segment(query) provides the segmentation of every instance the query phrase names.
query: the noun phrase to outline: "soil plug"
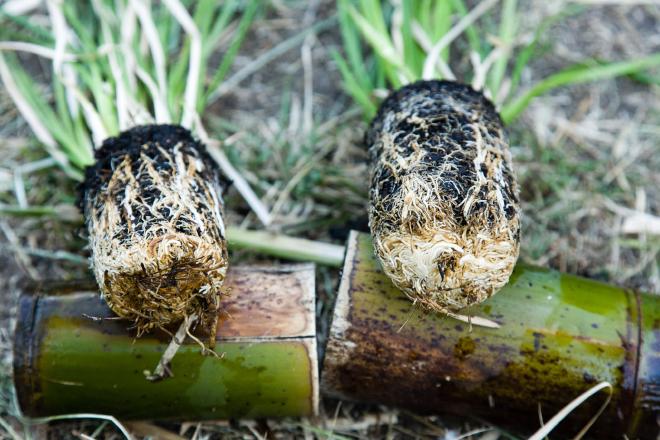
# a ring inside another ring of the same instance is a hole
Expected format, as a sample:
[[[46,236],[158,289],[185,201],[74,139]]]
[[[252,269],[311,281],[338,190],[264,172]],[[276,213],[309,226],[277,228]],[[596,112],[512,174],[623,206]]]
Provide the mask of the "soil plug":
[[[189,131],[177,125],[148,125],[133,128],[105,141],[96,152],[96,163],[87,169],[82,192],[81,204],[90,238],[91,264],[103,297],[115,314],[134,322],[138,335],[150,330],[167,327],[196,315],[209,334],[214,334],[228,263],[222,196],[225,185],[214,162],[208,155],[204,145],[194,139]]]
[[[493,105],[480,93],[465,85],[447,81],[418,81],[395,92],[384,101],[371,125],[366,137],[371,163],[371,180],[369,220],[376,254],[389,278],[415,302],[442,313],[454,312],[487,299],[507,283],[518,257],[520,232],[518,188],[513,172],[508,143],[501,121]]]

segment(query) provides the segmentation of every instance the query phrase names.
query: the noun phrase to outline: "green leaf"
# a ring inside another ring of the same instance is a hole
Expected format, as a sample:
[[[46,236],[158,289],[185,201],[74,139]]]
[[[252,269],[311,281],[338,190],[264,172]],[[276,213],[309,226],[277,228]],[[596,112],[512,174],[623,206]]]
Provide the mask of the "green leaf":
[[[382,35],[388,35],[388,29],[385,20],[385,16],[382,9],[380,0],[360,0],[360,10],[365,18],[374,28],[376,32]],[[351,5],[350,9],[354,9]]]
[[[408,2],[404,1],[402,4],[403,15],[402,19],[401,32],[403,42],[404,64],[409,67],[413,74],[411,81],[420,77],[421,75],[423,65],[424,57],[421,53],[412,35],[411,23],[413,19],[413,7],[412,2]]]
[[[337,51],[333,51],[332,54],[334,60],[342,75],[344,88],[350,94],[354,101],[360,105],[366,117],[370,118],[374,116],[377,110],[376,105],[371,100],[369,96],[370,90],[365,90],[353,74],[353,73],[345,61]]]
[[[629,75],[634,80],[646,85],[660,85],[660,75],[653,75],[646,72],[634,72]]]
[[[7,54],[4,59],[11,72],[17,91],[31,110],[39,119],[61,148],[45,146],[46,151],[56,159],[58,164],[70,177],[80,180],[83,176],[79,169],[87,165],[86,160],[92,153],[82,150],[59,120],[55,112],[46,104],[42,93],[37,84],[19,63],[14,54]],[[67,160],[57,157],[63,152]]]
[[[516,14],[517,0],[505,0],[500,23],[499,39],[504,48],[505,52],[497,60],[493,66],[489,76],[489,87],[493,97],[497,97],[511,54],[512,47],[517,27],[517,18]]]
[[[209,32],[204,39],[204,53],[206,58],[213,52],[223,32],[227,30],[227,26],[234,15],[238,7],[238,1],[229,1],[222,6],[222,9]]]
[[[338,16],[344,49],[354,77],[363,88],[372,89],[372,81],[365,64],[361,47],[361,43],[358,32],[353,23],[348,10],[348,4],[347,0],[339,0],[337,4],[338,10]]]
[[[529,104],[532,99],[558,87],[568,85],[589,82],[638,73],[648,68],[660,65],[660,54],[650,56],[630,61],[618,62],[602,65],[584,65],[574,66],[552,75],[538,83],[532,88],[504,106],[501,113],[502,119],[506,125],[515,120]]]
[[[438,42],[451,28],[452,24],[452,3],[449,1],[441,1],[439,2],[435,2],[435,7],[433,10],[433,15],[431,16],[430,31],[429,35],[431,35],[434,44]],[[441,59],[446,62],[449,62],[450,48],[448,45],[441,53]]]
[[[413,73],[398,53],[391,41],[387,32],[383,33],[378,31],[378,26],[374,26],[364,17],[351,7],[349,13],[365,39],[367,40],[373,49],[389,66],[385,65],[386,72],[388,73],[388,77],[395,87],[399,87],[400,83],[397,73],[400,72],[405,76],[408,81],[413,81],[415,78]]]
[[[200,112],[211,94],[215,90],[224,79],[236,56],[246,36],[250,26],[260,6],[259,0],[251,0],[243,13],[237,29],[231,43],[224,56],[220,65],[217,69],[207,88],[203,98],[200,102]]]
[[[23,41],[50,47],[54,45],[54,36],[42,25],[33,24],[30,20],[25,17],[8,14],[0,7],[0,22],[2,26],[0,30],[2,40],[14,40],[18,38]],[[16,32],[9,26],[7,22],[15,23],[18,28]]]
[[[193,18],[202,37],[208,35],[216,13],[216,6],[218,2],[214,0],[198,0],[196,6]],[[228,1],[224,6],[229,9],[234,7],[236,4],[232,1]]]

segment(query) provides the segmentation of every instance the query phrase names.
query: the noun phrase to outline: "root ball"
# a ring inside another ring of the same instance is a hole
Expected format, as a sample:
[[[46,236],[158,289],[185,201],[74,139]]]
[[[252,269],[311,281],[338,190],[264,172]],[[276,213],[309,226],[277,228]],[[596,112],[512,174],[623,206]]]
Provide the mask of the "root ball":
[[[518,189],[512,169],[512,162],[507,139],[500,118],[492,104],[480,93],[465,85],[447,81],[421,81],[402,88],[387,97],[371,124],[366,139],[370,154],[371,176],[369,221],[377,255],[388,277],[414,301],[441,312],[454,312],[487,299],[507,283],[518,256],[520,228]]]
[[[138,334],[156,328],[163,328],[195,313],[210,327],[217,317],[228,261],[223,214],[222,194],[225,185],[216,166],[203,145],[194,139],[188,130],[175,125],[150,125],[133,128],[105,141],[96,154],[96,164],[87,169],[85,181],[82,186],[81,203],[90,239],[92,267],[103,296],[112,310],[118,315],[134,321]]]

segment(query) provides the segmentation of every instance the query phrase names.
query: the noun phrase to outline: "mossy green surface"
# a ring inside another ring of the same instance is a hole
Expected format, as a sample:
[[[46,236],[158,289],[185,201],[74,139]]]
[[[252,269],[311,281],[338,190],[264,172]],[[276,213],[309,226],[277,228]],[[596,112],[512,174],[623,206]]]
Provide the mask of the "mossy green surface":
[[[651,344],[657,340],[657,298],[586,279],[518,263],[508,283],[498,294],[479,305],[463,309],[461,314],[488,319],[499,324],[499,328],[489,328],[465,323],[440,313],[434,313],[410,304],[406,296],[394,286],[379,266],[368,234],[353,234],[349,240],[348,261],[340,290],[346,289],[349,302],[343,330],[330,336],[325,365],[324,389],[331,394],[363,401],[385,403],[424,413],[449,412],[477,417],[503,427],[513,427],[520,432],[533,432],[538,426],[538,406],[546,420],[579,395],[604,380],[612,385],[612,399],[593,431],[597,435],[608,432],[645,433],[653,426],[646,420],[653,409],[644,399],[652,398],[658,359]],[[596,413],[606,397],[598,395],[581,405],[562,424],[562,434],[573,435]],[[645,380],[651,382],[643,390]]]

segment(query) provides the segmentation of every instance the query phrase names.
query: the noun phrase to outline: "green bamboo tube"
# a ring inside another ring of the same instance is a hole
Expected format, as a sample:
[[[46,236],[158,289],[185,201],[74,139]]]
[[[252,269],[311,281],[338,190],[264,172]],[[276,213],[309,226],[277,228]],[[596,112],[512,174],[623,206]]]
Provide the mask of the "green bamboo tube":
[[[144,371],[153,370],[171,338],[165,334],[149,334],[135,339],[135,331],[128,331],[129,320],[96,320],[88,317],[106,318],[114,316],[96,292],[76,291],[58,295],[21,297],[14,349],[15,385],[20,406],[24,414],[32,417],[84,412],[110,414],[123,419],[175,419],[186,420],[296,416],[310,416],[316,413],[318,405],[318,382],[314,303],[314,265],[305,264],[273,268],[235,267],[230,269],[227,284],[232,290],[232,297],[224,301],[217,329],[215,351],[222,357],[202,356],[199,345],[188,338],[171,363],[173,377],[157,382],[146,381]]]
[[[595,438],[633,438],[648,439],[657,438],[660,403],[660,302],[656,296],[637,293],[583,278],[518,264],[509,282],[499,294],[462,312],[496,321],[500,328],[472,326],[449,317],[412,307],[406,296],[391,283],[378,264],[369,235],[352,233],[350,237],[331,330],[324,360],[321,387],[325,394],[344,399],[392,405],[423,413],[453,413],[474,417],[523,434],[534,432],[540,427],[538,412],[539,404],[545,421],[580,394],[603,380],[613,384],[612,400],[589,432]],[[556,436],[563,439],[575,435],[595,414],[607,397],[603,393],[589,400],[560,424]]]

